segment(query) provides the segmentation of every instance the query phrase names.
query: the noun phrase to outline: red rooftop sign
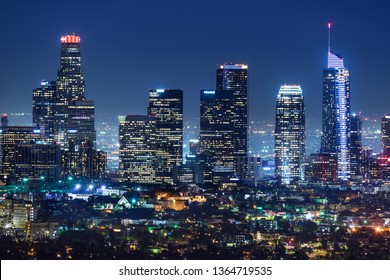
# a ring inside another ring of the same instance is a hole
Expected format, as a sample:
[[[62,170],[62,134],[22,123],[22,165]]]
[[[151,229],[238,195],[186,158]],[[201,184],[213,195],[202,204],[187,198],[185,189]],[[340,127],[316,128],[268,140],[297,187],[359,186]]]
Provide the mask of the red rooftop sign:
[[[62,36],[61,38],[61,42],[64,43],[80,43],[80,36],[75,35],[73,34],[74,35],[70,35]]]

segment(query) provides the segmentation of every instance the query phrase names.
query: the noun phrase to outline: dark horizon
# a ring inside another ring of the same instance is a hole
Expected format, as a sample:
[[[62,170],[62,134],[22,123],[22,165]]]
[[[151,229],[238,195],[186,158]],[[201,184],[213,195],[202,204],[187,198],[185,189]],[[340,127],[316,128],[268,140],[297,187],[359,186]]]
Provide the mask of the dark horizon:
[[[56,80],[59,65],[60,39],[62,35],[75,33],[81,36],[82,67],[86,83],[86,97],[96,101],[96,115],[113,118],[118,115],[135,114],[145,114],[148,101],[148,88],[184,88],[184,115],[186,119],[199,117],[200,90],[204,88],[215,88],[216,65],[224,62],[247,63],[249,80],[249,119],[254,120],[274,121],[276,95],[281,84],[298,84],[302,86],[308,118],[319,127],[322,102],[322,71],[326,66],[327,42],[327,23],[332,21],[332,51],[341,53],[351,74],[351,112],[362,112],[363,116],[388,114],[389,97],[386,93],[387,84],[390,38],[387,31],[390,21],[386,13],[390,5],[385,1],[374,1],[367,5],[353,1],[314,3],[310,1],[280,1],[273,3],[246,0],[237,5],[231,0],[220,2],[200,1],[185,4],[180,1],[168,0],[163,3],[156,1],[145,1],[135,4],[124,1],[109,4],[101,1],[71,1],[65,6],[49,1],[24,1],[4,3],[0,13],[1,36],[9,43],[0,46],[2,64],[0,88],[3,98],[0,107],[0,112],[31,112],[32,90],[40,86],[41,79]]]

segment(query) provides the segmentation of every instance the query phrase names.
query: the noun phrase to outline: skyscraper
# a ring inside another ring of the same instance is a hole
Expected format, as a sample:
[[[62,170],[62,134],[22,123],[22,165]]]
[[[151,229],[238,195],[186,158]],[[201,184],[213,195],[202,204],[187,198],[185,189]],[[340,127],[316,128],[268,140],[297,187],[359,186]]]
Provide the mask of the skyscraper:
[[[58,94],[63,97],[68,101],[75,100],[85,100],[85,96],[84,93],[85,89],[84,82],[84,78],[81,67],[80,36],[73,34],[71,35],[61,36],[61,46],[60,63],[60,67],[58,71],[57,82],[57,86]]]
[[[337,178],[340,180],[347,180],[350,176],[350,98],[349,75],[349,70],[344,67],[343,58],[338,54],[331,52],[329,43],[328,50],[328,63],[327,67],[323,72],[323,97],[322,128],[321,152],[336,154],[337,158]],[[331,25],[328,23],[329,35]]]
[[[70,176],[74,176],[78,178],[99,178],[103,176],[100,171],[96,173],[93,166],[99,166],[99,170],[103,170],[102,166],[105,165],[106,157],[105,153],[96,150],[95,111],[94,101],[85,99],[85,85],[83,73],[81,67],[80,36],[74,35],[61,36],[61,41],[60,64],[56,82],[42,82],[42,87],[38,88],[33,91],[33,123],[39,126],[47,140],[53,140],[60,144],[62,152],[61,169],[61,174],[63,177]]]
[[[350,165],[351,177],[361,176],[362,174],[363,153],[362,142],[362,121],[359,115],[355,114],[352,114],[350,120]]]
[[[40,127],[42,133],[48,141],[54,140],[54,127],[55,123],[54,116],[54,111],[56,92],[56,83],[52,81],[41,81],[41,87],[33,90],[33,102],[32,106],[33,118],[33,125]]]
[[[288,185],[299,180],[304,180],[305,172],[305,147],[306,137],[304,100],[301,88],[299,85],[282,85],[277,96],[275,133],[275,171],[277,176],[280,177],[282,184]]]
[[[233,176],[235,169],[235,146],[234,137],[236,136],[234,132],[236,119],[234,97],[234,91],[230,90],[201,90],[200,113],[200,153],[207,156],[208,160],[207,164],[211,165],[212,171],[212,179],[213,183],[218,183],[221,178],[226,177]],[[208,181],[207,175],[204,180]],[[207,165],[205,171],[208,171]]]
[[[150,116],[138,115],[129,115],[125,116],[119,116],[119,172],[121,181],[125,182],[148,183],[156,183],[156,152],[155,148],[156,144],[155,137],[155,127],[156,123],[154,118]]]
[[[246,165],[245,167],[248,149],[248,137],[247,133],[248,127],[248,65],[244,64],[229,64],[225,63],[217,66],[217,85],[216,90],[218,91],[222,90],[233,91],[233,102],[234,106],[233,110],[234,114],[233,124],[234,138],[233,136],[235,167],[236,175],[241,176],[245,176]],[[245,166],[238,166],[239,163],[243,163]]]
[[[386,114],[386,115],[382,117],[381,126],[382,141],[381,141],[384,154],[389,155],[390,155],[390,114]]]
[[[28,142],[38,140],[42,140],[42,137],[40,129],[36,127],[26,126],[8,126],[0,128],[0,171],[1,179],[7,179],[7,181],[15,181],[15,168],[16,158],[15,156],[17,145],[24,142]]]
[[[81,67],[80,37],[74,34],[61,37],[61,45],[60,64],[56,84],[56,92],[54,113],[55,125],[55,132],[56,140],[60,142],[63,146],[67,146],[68,136],[68,130],[77,131],[76,135],[72,134],[72,138],[77,137],[80,141],[85,140],[89,140],[95,143],[96,137],[96,133],[94,127],[94,102],[85,98],[85,83],[83,73]]]
[[[15,150],[15,177],[17,181],[21,181],[24,178],[28,178],[30,185],[37,186],[42,185],[47,182],[56,182],[60,175],[61,162],[60,157],[60,146],[52,142],[51,143],[42,141],[30,141],[17,144]]]
[[[156,182],[173,184],[173,176],[172,171],[174,166],[182,164],[183,128],[183,90],[179,89],[149,89],[149,98],[148,115],[154,117],[155,121],[156,159],[157,159]]]

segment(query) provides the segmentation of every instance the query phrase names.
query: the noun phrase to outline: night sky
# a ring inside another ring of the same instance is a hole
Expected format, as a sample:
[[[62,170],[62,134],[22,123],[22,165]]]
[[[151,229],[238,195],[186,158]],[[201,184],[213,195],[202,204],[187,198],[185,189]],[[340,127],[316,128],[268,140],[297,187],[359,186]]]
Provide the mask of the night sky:
[[[315,125],[320,124],[322,100],[322,71],[326,64],[327,40],[327,21],[333,22],[332,33],[332,50],[343,55],[346,67],[350,69],[352,111],[362,111],[363,115],[390,113],[390,90],[388,85],[390,74],[390,0],[355,1],[244,0],[236,1],[191,0],[89,1],[56,1],[50,0],[9,1],[1,0],[0,5],[0,95],[0,112],[31,112],[32,89],[39,87],[42,79],[55,80],[59,64],[61,35],[75,33],[81,36],[82,64],[86,82],[86,97],[96,101],[96,114],[112,119],[121,114],[146,114],[149,88],[183,88],[185,97],[185,119],[197,117],[199,113],[199,89],[215,87],[216,65],[224,62],[249,63],[249,98],[251,119],[274,121],[276,97],[280,85],[284,83],[296,83],[302,86],[305,99],[307,116]]]

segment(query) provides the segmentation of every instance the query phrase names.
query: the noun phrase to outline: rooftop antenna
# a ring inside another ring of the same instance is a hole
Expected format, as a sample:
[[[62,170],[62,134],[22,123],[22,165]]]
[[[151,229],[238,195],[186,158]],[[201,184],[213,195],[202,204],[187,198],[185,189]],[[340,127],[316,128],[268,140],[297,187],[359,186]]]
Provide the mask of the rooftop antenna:
[[[332,23],[330,22],[328,22],[328,53],[330,53],[330,35],[331,27]]]

